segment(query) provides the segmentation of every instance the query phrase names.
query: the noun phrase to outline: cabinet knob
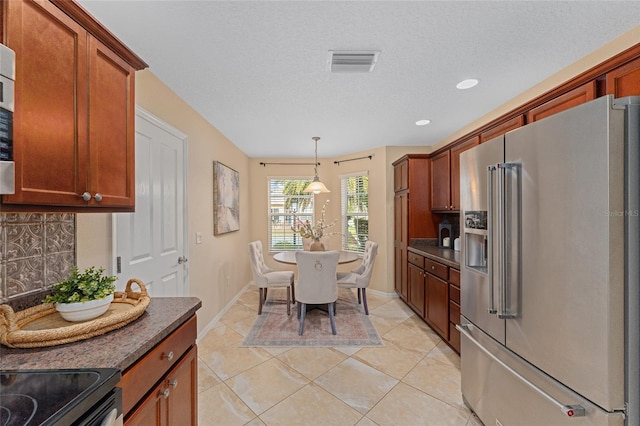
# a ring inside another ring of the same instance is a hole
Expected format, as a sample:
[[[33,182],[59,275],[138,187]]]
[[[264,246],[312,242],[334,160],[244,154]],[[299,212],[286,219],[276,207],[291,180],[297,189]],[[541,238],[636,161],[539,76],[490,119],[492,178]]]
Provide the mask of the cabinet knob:
[[[94,196],[95,201],[97,202],[101,202],[103,198],[101,194],[100,193],[96,193]]]
[[[431,269],[434,270],[435,270],[435,266],[431,266]]]
[[[178,384],[178,380],[177,379],[173,379],[175,380],[168,381],[168,384],[170,387],[175,389],[176,388]]]
[[[164,354],[163,353],[162,358],[168,360],[166,361],[171,361],[173,359],[174,355],[174,354],[171,350],[168,354]]]
[[[88,192],[84,192],[81,196],[84,201],[90,201],[91,199],[92,198],[90,193]]]
[[[170,389],[164,389],[161,393],[161,395],[163,399],[167,399],[169,397],[170,393]]]

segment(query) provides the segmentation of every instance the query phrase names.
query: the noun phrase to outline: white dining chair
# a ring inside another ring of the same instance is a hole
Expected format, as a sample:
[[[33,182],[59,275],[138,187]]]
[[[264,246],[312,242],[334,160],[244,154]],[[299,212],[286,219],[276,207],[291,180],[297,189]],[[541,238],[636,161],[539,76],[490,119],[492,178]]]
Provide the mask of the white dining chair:
[[[367,240],[366,242],[362,262],[358,268],[349,272],[341,272],[337,274],[337,285],[341,288],[357,288],[358,296],[358,304],[363,304],[365,313],[367,316],[369,314],[368,309],[366,295],[366,289],[370,282],[378,247],[378,243]]]
[[[338,291],[336,278],[339,255],[339,251],[300,251],[295,254],[298,268],[298,278],[296,284],[295,299],[298,303],[299,335],[303,335],[307,304],[327,304],[332,332],[335,336],[337,333],[335,323],[335,303],[338,297]]]
[[[294,272],[290,271],[276,271],[266,266],[263,255],[261,242],[260,240],[249,243],[250,262],[253,274],[253,284],[259,288],[259,301],[258,314],[262,314],[262,308],[266,301],[268,288],[277,287],[286,287],[287,293],[287,315],[290,315],[290,309],[291,301],[295,302],[294,276]]]

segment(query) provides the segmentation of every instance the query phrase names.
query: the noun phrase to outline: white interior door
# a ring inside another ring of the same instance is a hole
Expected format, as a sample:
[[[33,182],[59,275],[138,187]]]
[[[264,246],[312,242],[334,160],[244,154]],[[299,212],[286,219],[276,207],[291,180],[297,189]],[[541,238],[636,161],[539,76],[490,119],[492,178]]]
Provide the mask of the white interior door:
[[[129,278],[137,278],[143,281],[150,296],[188,296],[187,240],[185,170],[186,136],[176,129],[163,122],[140,107],[136,107],[136,135],[135,139],[136,161],[136,213],[114,213],[114,258],[115,274],[119,277],[118,286],[123,288]]]

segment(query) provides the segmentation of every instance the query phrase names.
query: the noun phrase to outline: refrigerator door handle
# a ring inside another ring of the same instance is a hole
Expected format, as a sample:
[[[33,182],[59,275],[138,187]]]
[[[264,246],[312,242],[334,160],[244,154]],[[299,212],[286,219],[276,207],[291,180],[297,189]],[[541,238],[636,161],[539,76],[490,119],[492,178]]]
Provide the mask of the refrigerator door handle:
[[[498,315],[499,319],[511,319],[516,318],[517,312],[512,312],[511,299],[512,301],[511,292],[518,283],[514,283],[510,271],[518,266],[515,263],[519,257],[512,254],[511,240],[517,236],[508,233],[509,226],[515,217],[517,221],[518,212],[518,208],[513,209],[513,203],[508,206],[507,195],[507,191],[509,191],[511,201],[513,197],[513,185],[507,187],[507,173],[517,173],[517,164],[511,163],[502,163],[497,164],[498,174],[498,198],[499,204],[498,208],[499,212],[498,219],[499,237],[499,283],[498,294],[499,298]]]
[[[546,399],[562,411],[566,415],[569,417],[581,417],[586,416],[586,409],[578,404],[564,404],[531,382],[519,373],[513,369],[497,357],[474,338],[471,335],[466,329],[473,327],[471,324],[463,324],[459,325],[456,325],[456,329],[466,338],[478,348],[493,361],[505,369],[534,391]]]
[[[487,252],[486,254],[489,285],[489,305],[488,314],[497,314],[494,299],[494,270],[493,266],[494,254],[493,222],[494,208],[494,183],[493,179],[496,169],[496,165],[491,165],[487,167],[487,192],[488,196],[487,203]]]
[[[498,289],[498,317],[502,319],[505,318],[502,316],[506,309],[506,295],[505,295],[507,275],[506,274],[506,267],[507,263],[505,258],[506,254],[506,233],[505,210],[505,171],[503,162],[496,165],[497,175],[497,219],[496,223],[497,227],[497,242],[496,240],[497,249]]]

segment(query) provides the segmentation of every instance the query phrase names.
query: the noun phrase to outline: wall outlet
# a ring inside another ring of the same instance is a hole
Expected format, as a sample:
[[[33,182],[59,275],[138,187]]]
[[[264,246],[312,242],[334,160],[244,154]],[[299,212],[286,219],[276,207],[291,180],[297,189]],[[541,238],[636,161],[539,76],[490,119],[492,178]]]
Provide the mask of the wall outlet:
[[[200,232],[196,232],[195,237],[195,243],[197,244],[201,244],[202,242],[202,233]]]

